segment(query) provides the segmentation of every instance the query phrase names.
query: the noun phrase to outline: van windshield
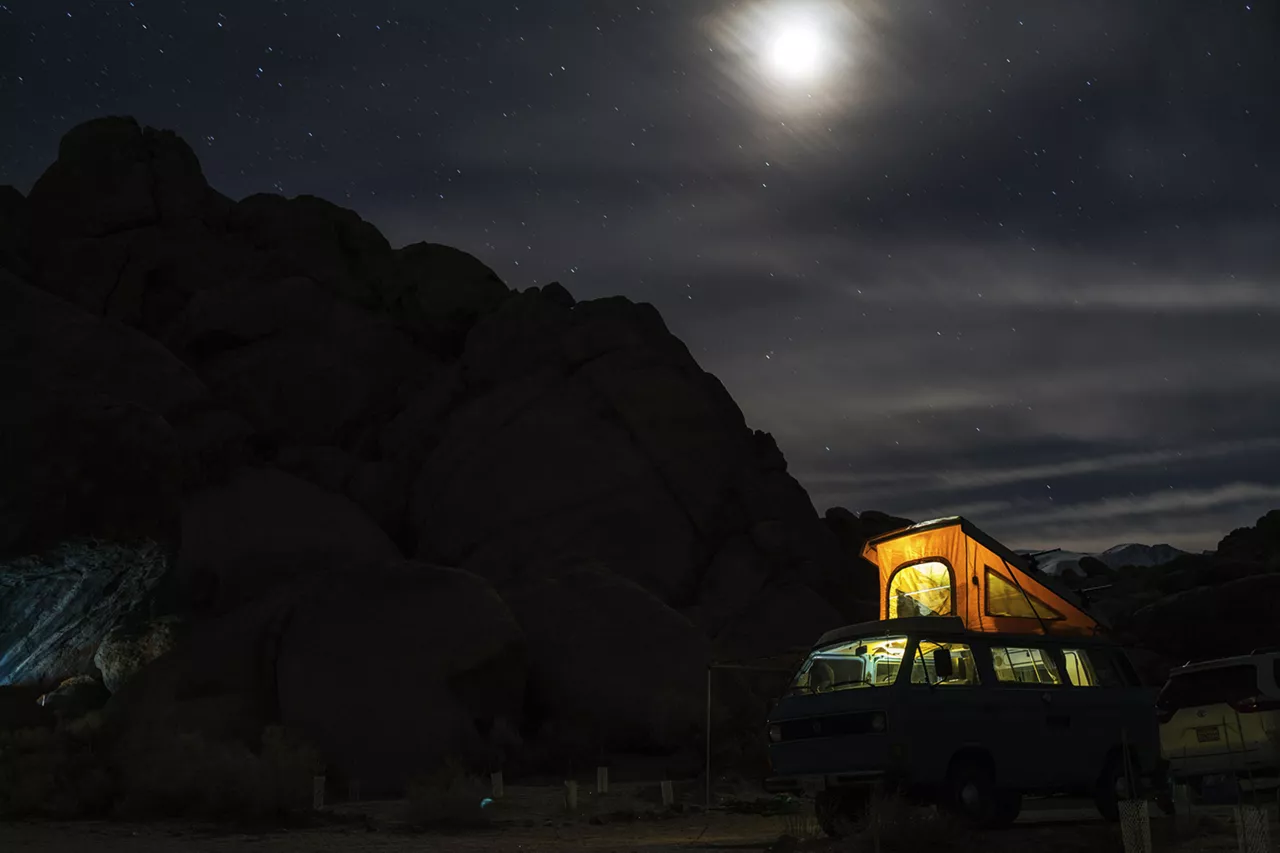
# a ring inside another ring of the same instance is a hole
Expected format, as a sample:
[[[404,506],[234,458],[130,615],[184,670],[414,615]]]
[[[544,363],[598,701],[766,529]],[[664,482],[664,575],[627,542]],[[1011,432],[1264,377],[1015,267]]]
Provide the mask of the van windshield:
[[[811,654],[801,667],[788,690],[788,695],[803,695],[859,688],[888,686],[894,682],[900,669],[907,644],[907,637],[900,635],[870,638],[861,638],[818,650]]]

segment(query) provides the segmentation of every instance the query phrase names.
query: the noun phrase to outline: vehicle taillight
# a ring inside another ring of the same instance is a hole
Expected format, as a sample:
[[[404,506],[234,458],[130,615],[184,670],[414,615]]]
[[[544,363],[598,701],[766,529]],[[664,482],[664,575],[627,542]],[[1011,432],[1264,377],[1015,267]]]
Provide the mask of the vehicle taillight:
[[[1162,724],[1170,722],[1176,713],[1176,708],[1157,706],[1156,709],[1156,714],[1158,722]]]
[[[768,733],[770,741],[774,743],[779,743],[782,739],[782,731],[780,726],[773,725],[768,728]]]
[[[1252,696],[1230,702],[1232,708],[1239,713],[1252,713],[1272,711],[1280,711],[1280,700],[1261,696]]]

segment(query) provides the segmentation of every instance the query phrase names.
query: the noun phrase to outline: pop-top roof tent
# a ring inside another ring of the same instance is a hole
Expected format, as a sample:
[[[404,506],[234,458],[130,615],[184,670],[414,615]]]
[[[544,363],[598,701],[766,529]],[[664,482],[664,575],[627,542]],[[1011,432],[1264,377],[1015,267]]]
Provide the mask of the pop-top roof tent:
[[[880,619],[891,619],[915,616],[957,616],[969,630],[1007,633],[1093,635],[1103,629],[1099,622],[1071,600],[1073,596],[1043,575],[1033,575],[1024,559],[961,517],[950,517],[920,523],[870,539],[864,547],[863,557],[880,568]]]

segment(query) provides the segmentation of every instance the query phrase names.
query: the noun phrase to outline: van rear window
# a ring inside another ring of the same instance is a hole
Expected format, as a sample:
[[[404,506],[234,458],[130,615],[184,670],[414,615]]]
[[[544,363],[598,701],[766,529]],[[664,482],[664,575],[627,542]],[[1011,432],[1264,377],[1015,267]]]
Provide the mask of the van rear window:
[[[1174,675],[1160,692],[1157,705],[1168,710],[1222,703],[1231,703],[1259,694],[1258,672],[1254,665],[1242,664]]]

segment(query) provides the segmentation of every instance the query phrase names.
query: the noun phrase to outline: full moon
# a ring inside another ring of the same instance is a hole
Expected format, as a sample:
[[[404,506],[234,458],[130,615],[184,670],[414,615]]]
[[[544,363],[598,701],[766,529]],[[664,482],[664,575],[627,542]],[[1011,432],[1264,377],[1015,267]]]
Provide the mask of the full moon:
[[[823,41],[818,28],[808,22],[795,22],[783,26],[773,35],[768,47],[767,60],[774,73],[786,79],[799,82],[814,79],[822,70]]]

